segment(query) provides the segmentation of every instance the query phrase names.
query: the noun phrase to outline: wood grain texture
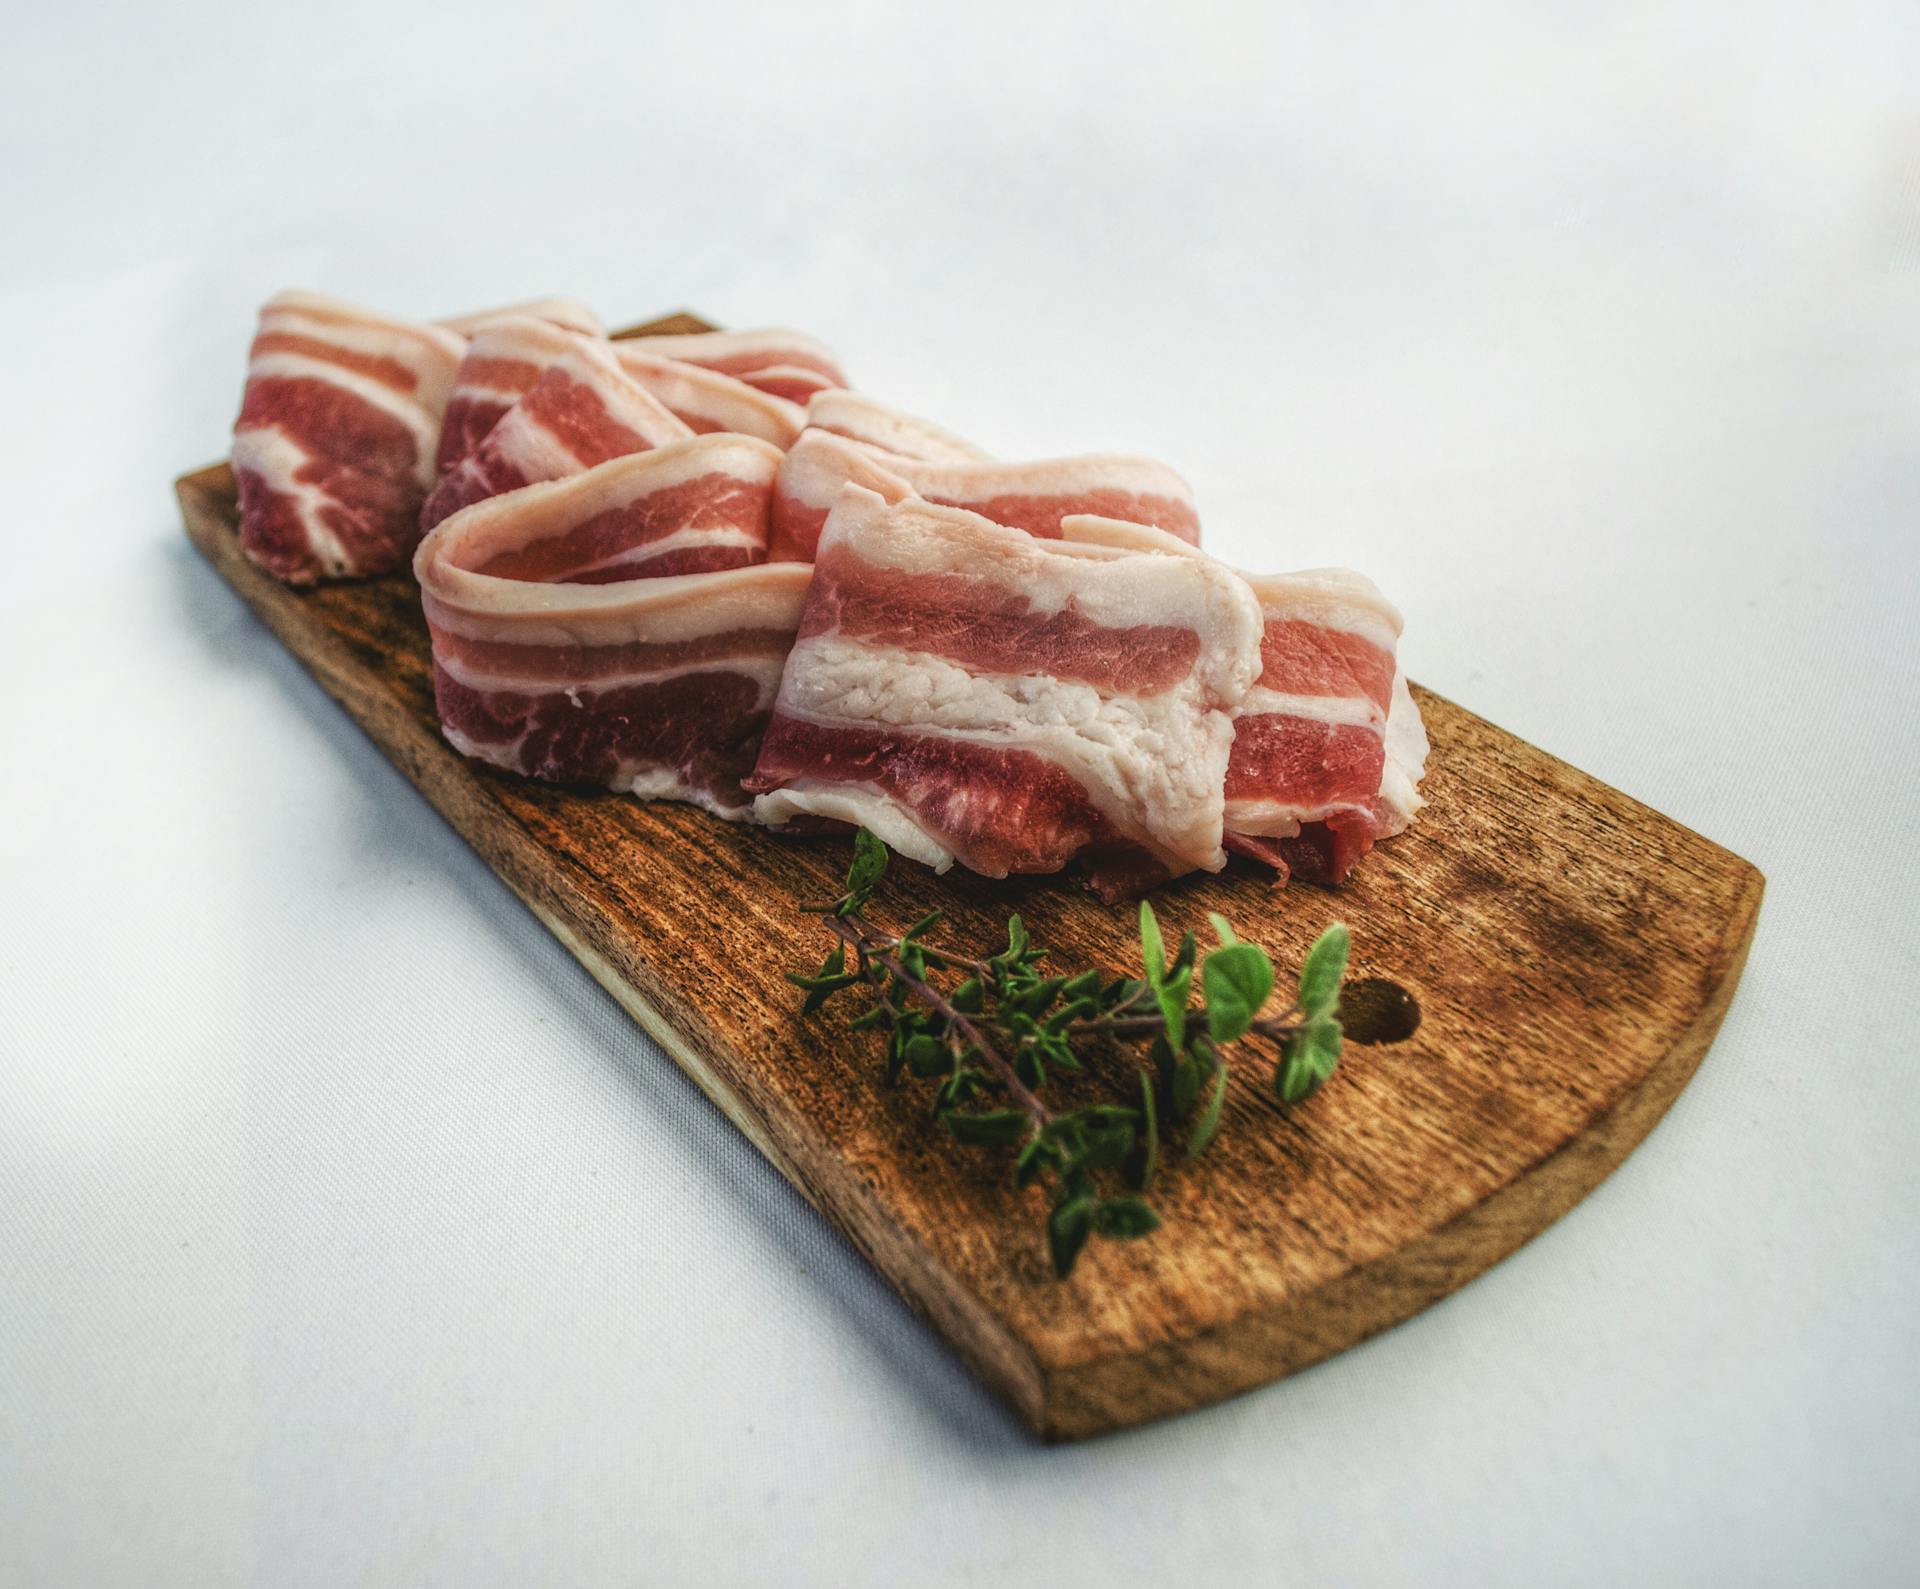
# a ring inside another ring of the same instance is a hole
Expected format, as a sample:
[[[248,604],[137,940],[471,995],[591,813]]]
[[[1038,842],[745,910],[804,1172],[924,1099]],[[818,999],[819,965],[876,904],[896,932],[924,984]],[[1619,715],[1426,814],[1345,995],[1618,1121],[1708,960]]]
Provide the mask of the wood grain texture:
[[[1155,1185],[1168,1227],[1140,1243],[1093,1243],[1069,1283],[1053,1280],[1039,1234],[1042,1193],[1012,1188],[1001,1157],[959,1148],[928,1126],[924,1091],[881,1087],[877,1044],[834,1021],[801,1022],[783,969],[817,962],[827,939],[795,902],[832,896],[849,853],[845,842],[784,840],[679,806],[539,786],[463,760],[439,736],[417,589],[406,576],[297,594],[254,569],[238,552],[233,478],[223,463],[176,482],[188,533],[211,563],[450,822],[771,1161],[1044,1438],[1077,1438],[1209,1403],[1314,1362],[1406,1317],[1460,1286],[1556,1219],[1614,1168],[1655,1123],[1697,1067],[1726,1009],[1746,957],[1764,884],[1751,864],[1439,697],[1416,690],[1433,742],[1427,812],[1411,832],[1376,851],[1341,890],[1273,889],[1250,869],[1180,884],[1156,901],[1173,932],[1218,909],[1290,967],[1324,926],[1343,919],[1354,932],[1353,975],[1389,977],[1417,996],[1424,1018],[1411,1041],[1348,1049],[1334,1078],[1308,1105],[1284,1112],[1261,1089],[1265,1065],[1239,1067],[1216,1148]],[[1057,880],[994,882],[896,863],[874,914],[903,922],[938,904],[956,938],[983,942],[1014,907],[1065,965],[1129,966],[1132,916]],[[705,328],[681,314],[634,332]]]

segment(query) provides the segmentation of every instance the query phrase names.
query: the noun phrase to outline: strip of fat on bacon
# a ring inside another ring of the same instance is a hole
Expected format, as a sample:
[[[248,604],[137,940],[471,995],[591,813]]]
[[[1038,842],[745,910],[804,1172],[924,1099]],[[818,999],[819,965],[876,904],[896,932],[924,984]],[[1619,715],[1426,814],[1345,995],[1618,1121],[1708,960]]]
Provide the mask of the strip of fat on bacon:
[[[589,306],[567,297],[555,296],[535,299],[442,319],[436,323],[469,338],[484,326],[505,318],[532,318],[591,336],[604,336],[604,326],[599,316]]]
[[[304,586],[322,579],[376,575],[403,567],[417,542],[420,505],[431,486],[440,422],[465,345],[461,336],[443,328],[395,319],[319,294],[290,290],[264,304],[249,355],[248,378],[234,432],[232,463],[238,486],[242,549],[254,562],[284,582]]]
[[[1418,791],[1428,750],[1425,730],[1396,656],[1403,620],[1368,578],[1341,568],[1274,575],[1243,575],[1262,609],[1261,676],[1237,709],[1235,741],[1225,780],[1227,849],[1273,866],[1283,882],[1292,874],[1314,882],[1339,883],[1374,843],[1406,830],[1423,803]],[[1188,551],[1157,532],[1131,524],[1084,516],[1064,522],[1067,539],[1130,548]]]
[[[1088,514],[1149,524],[1192,544],[1199,540],[1199,522],[1191,488],[1175,471],[1153,460],[1125,455],[1094,455],[1020,463],[986,461],[930,462],[896,454],[811,427],[790,449],[775,490],[773,559],[810,561],[828,515],[851,482],[892,500],[909,493],[932,504],[959,507],[1040,538],[1059,538],[1062,518]]]
[[[989,462],[991,454],[930,421],[903,412],[865,394],[844,388],[818,392],[808,401],[805,417],[807,426],[902,457],[933,463]]]
[[[1080,855],[1097,874],[1158,877],[1223,866],[1223,785],[1233,738],[1232,713],[1259,672],[1260,610],[1244,582],[1210,560],[1032,538],[975,514],[847,487],[821,536],[808,603],[752,777],[756,818],[772,824],[822,818],[867,826],[899,852],[943,871],[956,861],[987,876],[1057,871]]]
[[[784,449],[790,447],[807,424],[807,411],[799,404],[771,394],[730,375],[683,361],[662,356],[653,350],[654,337],[616,340],[609,345],[622,369],[696,433],[726,431],[758,437]]]
[[[550,320],[522,314],[500,314],[483,318],[473,329],[446,407],[436,459],[436,469],[441,476],[472,454],[499,420],[533,387],[549,367],[594,334],[564,327]]]
[[[565,477],[615,458],[688,439],[694,432],[621,368],[606,343],[582,339],[549,364],[539,378],[491,429],[476,448],[442,477],[421,509],[421,529],[428,530],[461,508],[528,484]]]
[[[432,641],[436,698],[444,734],[462,753],[529,777],[689,801],[728,819],[744,820],[750,812],[740,784],[753,759],[802,610],[810,570],[763,563],[768,500],[780,453],[757,439],[721,433],[619,458],[577,475],[487,499],[447,519],[425,538],[414,561]]]
[[[848,385],[834,354],[816,339],[785,329],[765,328],[752,330],[650,335],[644,339],[652,354],[728,374],[764,392],[804,406],[815,392]]]

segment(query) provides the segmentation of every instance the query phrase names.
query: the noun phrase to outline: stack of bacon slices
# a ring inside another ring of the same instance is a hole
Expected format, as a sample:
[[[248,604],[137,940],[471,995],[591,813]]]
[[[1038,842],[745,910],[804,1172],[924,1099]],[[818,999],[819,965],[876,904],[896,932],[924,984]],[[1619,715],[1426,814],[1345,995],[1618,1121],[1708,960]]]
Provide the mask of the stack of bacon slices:
[[[1082,867],[1109,898],[1244,855],[1287,876],[1338,883],[1375,842],[1403,831],[1418,811],[1427,740],[1395,656],[1401,619],[1366,578],[1341,570],[1245,575],[1199,551],[1200,517],[1187,482],[1162,463],[1111,453],[1008,464],[943,429],[850,389],[830,350],[795,331],[717,332],[612,340],[585,306],[555,298],[428,325],[401,321],[310,293],[283,293],[263,307],[233,447],[245,553],[290,585],[415,570],[431,632],[437,701],[445,736],[461,753],[530,777],[692,802],[724,818],[794,831],[858,823],[938,871],[958,863],[991,877]]]

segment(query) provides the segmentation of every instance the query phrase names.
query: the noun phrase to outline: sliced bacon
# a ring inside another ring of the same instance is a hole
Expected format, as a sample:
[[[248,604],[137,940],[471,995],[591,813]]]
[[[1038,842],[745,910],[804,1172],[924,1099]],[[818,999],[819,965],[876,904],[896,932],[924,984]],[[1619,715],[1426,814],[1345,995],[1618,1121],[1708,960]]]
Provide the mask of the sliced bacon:
[[[651,338],[633,338],[610,344],[620,367],[696,433],[728,431],[758,437],[784,449],[792,446],[807,422],[807,411],[796,403],[771,394],[733,376],[683,361],[664,357],[653,351]]]
[[[441,476],[471,455],[509,409],[535,385],[548,368],[574,350],[588,334],[539,318],[514,313],[483,317],[472,332],[446,407],[436,459],[436,471]]]
[[[816,392],[848,385],[833,353],[815,339],[790,330],[766,329],[649,336],[642,339],[654,355],[704,367],[736,378],[764,392],[804,406]]]
[[[1369,580],[1348,570],[1325,569],[1285,575],[1243,576],[1262,608],[1261,676],[1237,708],[1235,740],[1224,783],[1227,848],[1307,881],[1339,883],[1375,842],[1405,830],[1421,805],[1417,789],[1427,753],[1424,730],[1395,656],[1402,619]],[[1070,540],[1140,549],[1181,550],[1153,529],[1092,518],[1075,518],[1062,528]]]
[[[943,871],[955,861],[988,875],[1057,870],[1082,851],[1096,851],[1116,867],[1127,856],[1169,875],[1222,866],[1223,782],[1233,737],[1231,713],[1259,671],[1260,611],[1244,582],[1209,560],[1037,539],[973,513],[847,486],[828,519],[804,618],[752,779],[756,816],[773,824],[808,816],[865,824],[900,852]]]
[[[1080,514],[1148,524],[1195,544],[1199,537],[1198,515],[1190,487],[1176,472],[1152,460],[1122,455],[1096,455],[1022,463],[980,461],[935,463],[888,452],[820,429],[808,429],[790,451],[775,493],[773,558],[811,561],[823,525],[845,485],[856,484],[894,501],[912,494],[930,503],[964,508],[999,523],[1044,538],[1059,538],[1061,519]]]
[[[763,563],[770,493],[780,454],[770,443],[718,433],[619,458],[572,476],[495,496],[451,516],[426,537],[415,560],[432,641],[436,698],[448,741],[465,754],[531,777],[686,800],[733,820],[749,815],[739,782],[750,769],[801,613],[809,570]]]
[[[462,337],[442,328],[394,319],[319,294],[286,291],[261,309],[231,456],[239,493],[241,547],[253,561],[290,585],[385,573],[404,566],[417,541],[420,505],[431,484],[440,421],[464,347]]]
[[[551,363],[523,396],[501,417],[471,454],[442,476],[421,510],[421,527],[428,530],[460,508],[527,484],[566,477],[615,458],[684,440],[693,432],[620,368],[607,344],[582,340]]]
[[[903,412],[862,393],[843,389],[830,389],[815,394],[806,406],[806,425],[898,456],[934,463],[966,463],[990,461],[991,454],[933,423]]]
[[[1424,768],[1425,734],[1395,657],[1401,618],[1365,577],[1343,570],[1316,570],[1298,574],[1251,577],[1250,584],[1261,604],[1264,624],[1261,679],[1242,706],[1226,783],[1228,829],[1244,850],[1310,882],[1339,883],[1375,842],[1403,831],[1418,809],[1417,783]]]

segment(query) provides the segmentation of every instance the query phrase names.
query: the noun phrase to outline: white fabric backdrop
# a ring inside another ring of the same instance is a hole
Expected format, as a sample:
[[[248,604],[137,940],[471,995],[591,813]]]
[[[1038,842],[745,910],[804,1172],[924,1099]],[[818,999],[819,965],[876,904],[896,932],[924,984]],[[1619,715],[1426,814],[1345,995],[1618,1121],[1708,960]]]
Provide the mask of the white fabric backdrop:
[[[1914,1570],[1920,1453],[1914,1039],[1920,445],[1920,31],[1912,8],[1578,7],[1367,8],[929,7],[55,5],[12,0],[0,170],[0,416],[9,490],[0,614],[0,1581],[21,1585],[797,1583],[1889,1583]],[[256,301],[297,282],[422,316],[558,289],[629,319],[688,304],[731,324],[789,322],[827,337],[864,384],[1012,454],[1115,446],[1165,455],[1198,482],[1212,546],[1245,563],[1357,565],[1404,605],[1413,675],[1756,860],[1771,883],[1745,985],[1701,1073],[1645,1147],[1569,1219],[1449,1302],[1328,1365],[1218,1409],[1074,1450],[1036,1448],[509,896],[185,546],[167,482],[223,450]]]

